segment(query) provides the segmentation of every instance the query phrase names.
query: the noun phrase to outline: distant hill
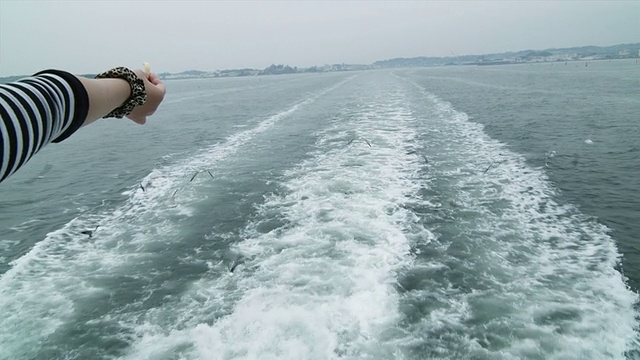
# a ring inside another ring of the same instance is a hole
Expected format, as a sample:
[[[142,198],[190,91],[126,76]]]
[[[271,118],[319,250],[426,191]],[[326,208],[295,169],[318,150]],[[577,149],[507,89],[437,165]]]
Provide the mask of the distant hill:
[[[377,68],[415,67],[457,65],[463,65],[476,64],[480,65],[487,64],[503,64],[536,61],[563,61],[587,59],[605,59],[636,58],[640,57],[640,43],[634,43],[632,44],[623,44],[604,47],[594,46],[589,46],[566,48],[538,50],[523,50],[515,52],[510,52],[476,55],[469,55],[442,57],[425,57],[397,58],[379,61],[377,61],[372,65]]]
[[[25,77],[26,76],[22,75],[20,76],[14,76],[4,77],[0,77],[0,83],[6,83],[13,82]]]
[[[437,57],[423,57],[399,58],[377,61],[370,65],[354,64],[337,64],[299,68],[295,66],[274,64],[264,69],[255,69],[247,68],[210,71],[190,70],[177,73],[159,73],[160,79],[178,79],[245,76],[276,75],[303,73],[346,71],[351,71],[386,68],[470,65],[495,65],[534,62],[570,61],[585,60],[640,58],[640,43],[633,43],[601,47],[602,46],[588,46],[539,50],[530,49],[513,52],[496,53],[490,54]],[[19,80],[27,75],[0,77],[0,84]],[[94,77],[94,74],[86,74],[85,77]]]

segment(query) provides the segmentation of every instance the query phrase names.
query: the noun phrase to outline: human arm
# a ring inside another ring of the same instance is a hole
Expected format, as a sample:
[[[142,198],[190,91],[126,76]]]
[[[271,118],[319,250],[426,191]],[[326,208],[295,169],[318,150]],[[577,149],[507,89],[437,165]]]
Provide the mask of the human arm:
[[[67,138],[81,127],[98,119],[124,103],[130,97],[131,91],[127,81],[120,79],[89,79],[73,75],[67,72],[56,70],[48,70],[13,83],[0,85],[0,183],[23,165],[45,145],[51,142],[60,142]],[[144,124],[147,116],[151,115],[157,109],[165,94],[164,86],[155,74],[146,75],[141,70],[136,73],[144,82],[148,100],[142,105],[135,107],[128,117],[136,123]]]
[[[89,124],[94,121],[101,118],[124,103],[128,99],[131,94],[131,89],[129,85],[125,80],[117,78],[93,79],[78,77],[81,82],[87,91],[89,98],[89,108],[84,125]],[[144,105],[138,106],[126,117],[139,124],[144,124],[147,117],[153,114],[163,99],[166,91],[164,85],[156,74],[152,73],[147,74],[139,69],[134,72],[145,82],[145,90],[147,94],[147,100]]]

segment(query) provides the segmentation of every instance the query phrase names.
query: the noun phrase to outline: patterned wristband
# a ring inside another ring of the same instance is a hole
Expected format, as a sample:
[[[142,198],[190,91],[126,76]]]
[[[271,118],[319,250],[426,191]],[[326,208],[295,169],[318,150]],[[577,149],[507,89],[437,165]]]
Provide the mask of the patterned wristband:
[[[106,71],[97,75],[96,78],[120,78],[126,80],[129,84],[131,88],[131,96],[119,107],[115,109],[102,118],[111,118],[109,117],[122,118],[131,113],[136,106],[142,105],[146,102],[147,98],[144,81],[137,76],[133,71],[125,67],[116,67],[116,68]]]

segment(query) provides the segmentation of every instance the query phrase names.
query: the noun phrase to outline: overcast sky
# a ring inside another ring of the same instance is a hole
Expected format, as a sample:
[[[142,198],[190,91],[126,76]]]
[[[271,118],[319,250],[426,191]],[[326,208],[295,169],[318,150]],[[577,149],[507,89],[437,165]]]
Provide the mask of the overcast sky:
[[[622,43],[640,42],[640,1],[574,2],[513,1],[479,2],[358,1],[354,2],[306,1],[223,2],[219,1],[34,1],[0,0],[0,76],[34,73],[44,68],[58,68],[77,73],[95,73],[114,66],[141,67],[142,61],[149,61],[156,72],[178,72],[191,69],[210,70],[248,67],[263,68],[275,63],[302,67],[335,63],[369,63],[396,57],[443,56],[591,45],[610,45]]]

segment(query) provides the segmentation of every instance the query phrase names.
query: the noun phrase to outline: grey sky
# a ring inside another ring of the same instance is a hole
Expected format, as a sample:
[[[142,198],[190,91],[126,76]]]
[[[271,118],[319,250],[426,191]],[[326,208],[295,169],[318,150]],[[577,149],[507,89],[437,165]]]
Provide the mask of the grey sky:
[[[0,76],[32,73],[45,68],[59,68],[78,73],[93,73],[118,65],[140,67],[143,61],[149,61],[156,72],[177,72],[190,69],[209,70],[246,67],[263,68],[273,63],[306,66],[334,63],[368,63],[395,57],[463,55],[517,50],[640,42],[640,1],[525,2],[435,2],[359,1],[355,2],[303,1],[222,2],[218,1],[32,1],[0,0]]]

